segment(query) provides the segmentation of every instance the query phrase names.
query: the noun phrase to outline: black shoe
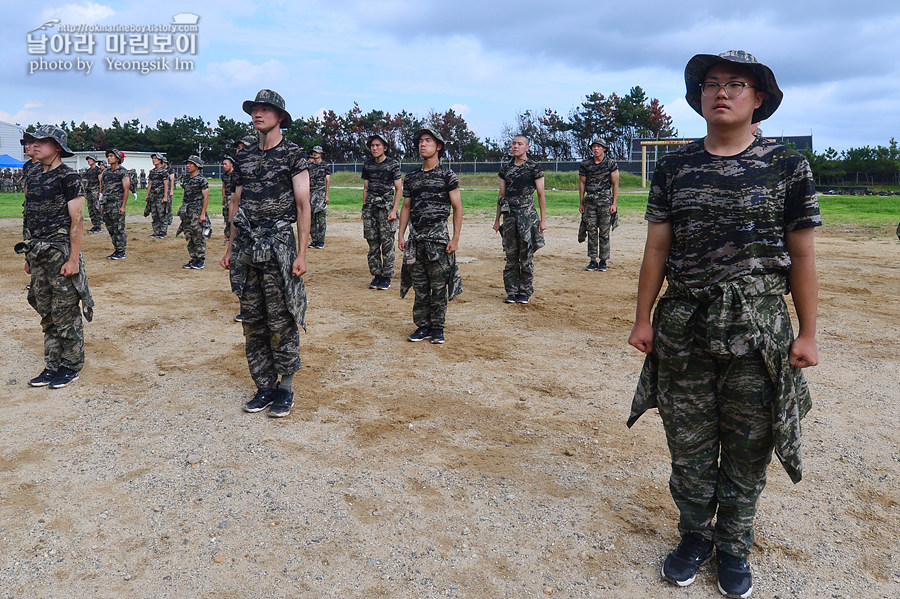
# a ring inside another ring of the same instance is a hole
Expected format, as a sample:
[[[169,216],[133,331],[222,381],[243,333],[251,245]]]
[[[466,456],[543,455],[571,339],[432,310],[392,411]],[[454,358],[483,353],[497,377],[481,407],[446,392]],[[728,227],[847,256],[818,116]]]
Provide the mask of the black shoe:
[[[503,301],[508,304],[513,304],[517,302],[517,295],[513,294],[509,294]]]
[[[157,237],[159,239],[164,239],[167,237],[167,233],[161,233],[163,234],[158,234]]]
[[[108,257],[113,260],[121,260],[126,258],[126,252],[123,250],[116,250],[112,255]]]
[[[599,260],[597,270],[603,272],[607,271],[607,264],[605,260]]]
[[[731,555],[717,549],[718,577],[718,589],[724,596],[744,599],[750,596],[753,590],[751,570],[747,560]]]
[[[441,344],[445,343],[444,333],[443,329],[431,329],[431,344]]]
[[[254,413],[262,411],[272,403],[275,397],[275,389],[260,389],[251,400],[248,401],[243,407],[243,411],[250,413]]]
[[[183,265],[183,269],[193,269],[194,267],[195,262],[192,258],[191,260]]]
[[[591,260],[590,262],[584,270],[587,271],[598,271],[599,269],[599,265],[597,261],[595,260]]]
[[[54,389],[62,388],[79,379],[79,373],[64,366],[61,366],[49,384],[49,388]]]
[[[33,387],[41,387],[49,385],[51,381],[55,378],[57,372],[46,367],[38,376],[30,380],[29,381],[29,385]]]
[[[314,248],[317,249],[323,249],[324,247],[324,242],[320,242],[320,243],[315,244]]]
[[[205,260],[195,259],[196,260],[192,260],[193,264],[190,268],[195,269],[203,269],[205,266]]]
[[[310,248],[314,248],[317,246],[313,243],[309,243],[307,247]]]
[[[516,303],[521,304],[528,304],[530,299],[530,296],[525,294],[519,294],[516,298]]]
[[[678,546],[666,558],[662,567],[662,577],[666,580],[679,586],[687,586],[693,583],[700,568],[711,560],[713,549],[713,543],[696,533],[688,533],[682,539]]]
[[[88,230],[88,233],[98,233],[102,232],[102,228],[99,226],[95,226]]]
[[[380,276],[375,276],[372,280],[369,285],[369,289],[377,289],[380,282],[381,278]]]
[[[268,416],[274,418],[281,418],[289,415],[294,404],[294,395],[292,391],[280,387],[274,390],[274,399],[269,408]]]
[[[432,338],[432,330],[428,327],[418,327],[414,332],[409,335],[407,339],[412,342],[417,342]]]
[[[382,290],[386,290],[390,289],[391,285],[391,279],[388,277],[381,277],[377,287],[377,289]]]
[[[152,234],[148,237],[152,239],[157,239],[158,237],[159,236],[155,233]]]
[[[107,259],[111,260],[116,259],[115,256],[116,256],[118,252],[116,251],[114,251],[114,252],[106,257]]]
[[[244,322],[241,314],[239,314],[234,317],[234,321],[240,323]]]

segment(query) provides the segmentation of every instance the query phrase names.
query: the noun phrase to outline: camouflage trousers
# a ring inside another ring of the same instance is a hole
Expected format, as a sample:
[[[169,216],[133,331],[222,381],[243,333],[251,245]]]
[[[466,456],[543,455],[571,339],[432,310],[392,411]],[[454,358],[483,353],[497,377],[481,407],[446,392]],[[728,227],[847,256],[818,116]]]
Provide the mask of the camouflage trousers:
[[[160,236],[166,236],[168,227],[166,215],[167,215],[167,204],[162,201],[164,197],[163,193],[149,195],[151,196],[147,199],[152,221],[153,234]]]
[[[164,204],[165,212],[165,218],[167,226],[171,226],[173,222],[173,208],[174,196],[170,195],[167,202]]]
[[[122,204],[122,197],[109,197],[105,195],[102,210],[104,222],[110,235],[113,246],[115,250],[126,251],[127,239],[125,224],[125,215],[119,214],[119,210]]]
[[[371,205],[363,205],[363,236],[367,240],[369,247],[367,258],[370,273],[374,276],[382,276],[390,278],[394,276],[395,252],[395,236],[399,226],[399,219],[387,220],[392,208],[384,208]]]
[[[505,290],[508,295],[516,295],[523,294],[530,297],[534,291],[533,283],[534,273],[533,251],[529,244],[520,234],[516,216],[510,213],[504,213],[500,229],[502,244],[506,259],[503,276]]]
[[[242,316],[246,355],[251,376],[258,389],[270,389],[276,386],[278,375],[292,374],[301,368],[299,349],[299,328],[288,307],[284,289],[284,281],[277,260],[274,256],[266,263],[249,265],[240,300],[240,312]]]
[[[588,257],[592,259],[609,260],[610,254],[610,238],[611,216],[609,212],[611,204],[611,198],[602,198],[590,199],[586,197],[584,203],[584,213],[582,217],[586,224],[587,249]]]
[[[75,286],[72,278],[61,275],[60,271],[67,258],[65,253],[53,247],[49,247],[29,255],[29,264],[31,271],[31,286],[30,293],[34,301],[34,306],[41,318],[41,324],[44,335],[44,358],[46,368],[57,371],[62,365],[76,372],[84,367],[84,336],[82,315],[80,305],[81,298]],[[80,260],[80,268],[84,268],[83,260]]]
[[[325,241],[326,227],[326,209],[311,213],[310,240],[311,244],[323,245]]]
[[[89,215],[92,227],[97,228],[103,224],[103,217],[100,208],[99,197],[99,188],[95,187],[89,187],[85,186],[84,191]]]
[[[205,261],[207,240],[203,233],[203,225],[199,219],[202,212],[202,204],[184,204],[178,215],[183,219],[183,226],[184,236],[187,242],[187,247],[190,258],[196,260]]]
[[[230,204],[231,194],[227,194],[223,200],[222,205],[222,213],[224,221],[224,237],[227,239],[231,237],[231,228],[232,230],[231,220],[229,212]]]
[[[709,352],[704,314],[698,319],[693,348],[686,369],[682,372],[661,366],[659,372],[660,395],[658,408],[666,433],[672,464],[670,491],[680,512],[679,533],[694,532],[714,541],[717,548],[730,554],[745,558],[750,552],[754,540],[753,525],[758,499],[766,483],[766,473],[774,448],[772,413],[775,388],[759,350],[743,356],[721,355]]]
[[[404,259],[411,275],[414,292],[413,319],[416,326],[440,329],[444,329],[448,300],[448,285],[453,265],[451,256],[446,253],[447,241],[436,242],[431,240],[421,239],[416,241],[414,255],[405,254]]]

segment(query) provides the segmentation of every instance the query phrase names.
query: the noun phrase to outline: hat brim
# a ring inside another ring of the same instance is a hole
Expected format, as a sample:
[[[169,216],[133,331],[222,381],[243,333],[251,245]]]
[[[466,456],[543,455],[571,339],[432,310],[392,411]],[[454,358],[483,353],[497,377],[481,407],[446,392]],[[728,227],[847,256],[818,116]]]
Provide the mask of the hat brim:
[[[291,115],[283,108],[268,102],[252,100],[247,100],[243,102],[242,107],[243,111],[249,115],[251,115],[254,106],[260,104],[270,106],[283,112],[284,114],[280,122],[280,128],[289,128],[293,121]]]
[[[389,142],[383,137],[379,134],[373,134],[368,136],[366,144],[369,148],[373,140],[378,139],[384,144],[386,148],[390,148]]]
[[[56,142],[61,148],[60,157],[69,157],[74,156],[74,152],[71,151],[66,145],[62,144],[59,140],[54,137],[50,136],[40,138],[36,137],[30,133],[27,132],[23,134],[23,146],[26,144],[33,143],[40,139],[50,139]]]
[[[715,55],[705,54],[698,54],[691,58],[685,68],[684,74],[686,89],[685,99],[694,110],[702,116],[700,85],[709,69],[716,64],[723,63],[732,64],[746,69],[752,73],[765,94],[763,102],[753,113],[752,122],[757,123],[768,118],[777,110],[783,98],[783,94],[778,85],[773,72],[769,67],[761,63],[749,63],[738,61]]]
[[[421,137],[426,134],[431,135],[437,142],[441,144],[441,148],[438,155],[443,155],[446,148],[446,143],[442,136],[431,128],[426,127],[420,129],[415,132],[413,141],[415,146],[418,146]]]
[[[192,160],[187,160],[186,159],[185,164],[190,163],[195,164],[198,168],[202,169],[203,168],[203,164]]]

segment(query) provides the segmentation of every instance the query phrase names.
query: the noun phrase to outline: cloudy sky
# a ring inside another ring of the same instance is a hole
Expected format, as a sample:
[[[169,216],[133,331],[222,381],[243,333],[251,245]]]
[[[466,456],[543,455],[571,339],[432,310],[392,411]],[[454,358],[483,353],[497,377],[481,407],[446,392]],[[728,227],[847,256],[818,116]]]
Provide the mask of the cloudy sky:
[[[900,1],[783,0],[733,3],[644,0],[638,3],[590,0],[430,2],[426,0],[343,1],[339,0],[253,2],[233,0],[210,2],[106,0],[99,2],[37,2],[31,10],[2,11],[0,120],[24,124],[68,121],[109,124],[114,117],[151,124],[187,114],[214,121],[220,114],[244,120],[240,104],[265,86],[282,93],[293,116],[310,116],[328,108],[344,114],[356,100],[363,110],[409,111],[418,115],[455,108],[479,136],[499,137],[504,122],[513,122],[518,111],[552,108],[565,115],[591,92],[624,94],[636,84],[661,101],[682,136],[700,136],[705,124],[684,102],[683,68],[692,55],[742,48],[773,68],[786,97],[780,108],[762,127],[767,135],[813,135],[816,150],[885,144],[900,133]],[[109,55],[105,49],[110,33],[95,33],[93,54],[64,47],[61,54],[40,55],[28,40],[61,36],[60,25],[166,25],[184,11],[199,15],[196,54]],[[143,75],[110,69],[106,57],[128,60],[166,60],[170,70]],[[175,57],[195,62],[192,72],[172,72]],[[53,60],[72,60],[71,71],[51,70]],[[93,62],[91,73],[77,72],[78,59]],[[32,31],[51,19],[60,19],[43,30]]]

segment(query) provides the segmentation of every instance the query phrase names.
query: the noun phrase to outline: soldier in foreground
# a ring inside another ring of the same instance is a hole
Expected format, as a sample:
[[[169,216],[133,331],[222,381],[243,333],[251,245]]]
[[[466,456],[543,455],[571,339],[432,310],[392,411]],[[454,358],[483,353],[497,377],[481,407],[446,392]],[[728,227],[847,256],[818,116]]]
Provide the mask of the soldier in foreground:
[[[374,134],[368,137],[367,143],[372,156],[365,160],[362,172],[363,186],[363,205],[362,210],[363,232],[369,247],[367,258],[370,273],[374,276],[368,288],[385,290],[390,288],[394,270],[395,259],[394,238],[398,226],[397,213],[402,191],[402,175],[399,161],[387,155],[388,143],[380,134]]]
[[[603,138],[594,138],[590,147],[593,156],[582,162],[579,168],[579,207],[582,217],[578,240],[581,242],[587,239],[589,263],[585,271],[606,271],[610,252],[610,233],[612,220],[617,214],[617,205],[619,182],[619,175],[617,163],[607,154],[608,144]]]
[[[97,164],[96,158],[91,155],[86,158],[89,166],[84,173],[85,183],[85,195],[90,219],[92,227],[87,233],[97,233],[102,232],[103,217],[100,208],[100,202],[99,198],[100,190],[100,176],[101,170]]]
[[[320,249],[324,248],[326,229],[326,210],[329,199],[330,179],[330,166],[323,161],[323,150],[321,146],[315,146],[312,150],[309,168],[310,174],[310,201],[311,207],[310,248]]]
[[[84,196],[80,177],[76,171],[61,162],[61,158],[74,156],[67,146],[67,134],[56,126],[44,125],[26,136],[34,145],[34,155],[39,161],[42,170],[30,180],[26,196],[25,217],[28,233],[26,241],[16,246],[16,251],[26,255],[25,271],[32,276],[27,300],[40,315],[44,338],[45,369],[28,383],[33,387],[62,388],[78,379],[84,364],[84,342],[81,303],[87,320],[91,320],[93,303],[88,286],[81,251],[83,227]]]
[[[182,268],[189,269],[201,269],[205,268],[206,244],[207,239],[204,233],[204,228],[207,223],[207,210],[209,199],[209,190],[208,181],[201,174],[202,163],[197,155],[191,155],[186,162],[187,176],[183,184],[183,201],[178,214],[182,221],[181,229],[183,229],[190,259]]]
[[[533,253],[544,246],[543,231],[547,229],[543,171],[539,165],[527,156],[530,142],[525,135],[518,135],[511,141],[512,160],[503,164],[499,173],[500,181],[496,216],[493,228],[500,233],[506,260],[503,276],[506,293],[505,303],[528,304],[534,291],[533,282],[534,274]],[[539,219],[534,203],[535,190],[538,195],[540,214]],[[501,213],[503,217],[501,226]]]
[[[153,232],[150,236],[151,238],[164,239],[167,235],[167,208],[169,192],[168,187],[168,172],[163,165],[164,156],[160,153],[156,152],[150,155],[154,168],[150,170],[147,192],[145,198],[151,215]]]
[[[125,218],[126,206],[129,198],[131,181],[127,172],[121,165],[125,157],[124,153],[114,148],[106,151],[106,156],[109,166],[103,173],[101,181],[103,200],[102,211],[107,230],[110,236],[115,251],[106,258],[113,260],[126,259],[127,238],[125,224]]]
[[[638,289],[636,321],[628,342],[646,355],[627,426],[631,426],[647,408],[658,407],[671,455],[670,491],[679,510],[681,542],[664,560],[662,577],[681,587],[692,583],[699,569],[716,551],[719,591],[730,597],[748,597],[754,588],[748,559],[753,543],[753,522],[773,448],[794,483],[801,479],[800,421],[812,404],[801,369],[818,364],[816,342],[817,280],[814,249],[814,229],[822,224],[808,161],[791,149],[753,136],[749,126],[772,115],[784,97],[771,70],[745,51],[731,51],[718,55],[695,55],[685,68],[686,100],[707,122],[707,137],[665,155],[655,169],[646,215],[649,224]],[[783,296],[790,292],[800,322],[796,340]],[[651,319],[651,309],[665,277],[669,284]]]
[[[407,198],[400,212],[398,246],[403,255],[401,274],[401,298],[405,296],[411,286],[414,290],[413,320],[418,328],[407,339],[412,342],[430,339],[432,344],[443,344],[447,303],[462,292],[461,278],[455,258],[462,226],[462,208],[458,177],[452,170],[439,162],[445,145],[444,139],[432,128],[423,128],[416,132],[414,139],[424,165],[406,174],[402,193]],[[453,216],[453,237],[448,234],[447,219],[452,210]],[[404,242],[407,225],[410,229],[409,238]]]
[[[244,411],[254,413],[268,409],[269,417],[289,416],[293,403],[292,385],[294,374],[301,366],[299,351],[299,325],[305,329],[306,294],[302,276],[306,271],[306,254],[310,221],[308,165],[298,146],[283,137],[281,128],[290,126],[291,119],[281,95],[264,88],[251,100],[244,101],[242,109],[252,117],[259,141],[237,154],[234,172],[235,189],[230,208],[233,218],[233,233],[221,264],[230,271],[232,291],[239,297],[248,364],[258,392],[244,406]],[[297,232],[296,238],[291,227],[295,221]]]

